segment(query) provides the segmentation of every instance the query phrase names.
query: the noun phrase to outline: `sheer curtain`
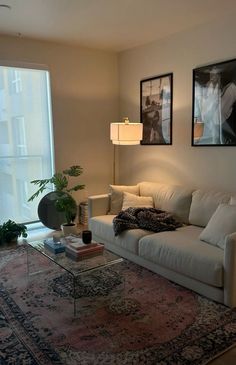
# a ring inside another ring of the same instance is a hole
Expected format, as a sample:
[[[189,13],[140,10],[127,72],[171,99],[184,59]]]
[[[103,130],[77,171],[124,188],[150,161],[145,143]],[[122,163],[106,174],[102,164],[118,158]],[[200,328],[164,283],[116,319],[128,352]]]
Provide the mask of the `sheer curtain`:
[[[32,202],[28,203],[28,198],[35,192],[36,187],[30,183],[31,180],[51,177],[54,171],[53,138],[52,128],[51,105],[49,72],[44,69],[38,69],[18,67],[0,66],[0,223],[10,219],[14,220],[18,223],[28,223],[38,221],[37,208],[40,197]]]

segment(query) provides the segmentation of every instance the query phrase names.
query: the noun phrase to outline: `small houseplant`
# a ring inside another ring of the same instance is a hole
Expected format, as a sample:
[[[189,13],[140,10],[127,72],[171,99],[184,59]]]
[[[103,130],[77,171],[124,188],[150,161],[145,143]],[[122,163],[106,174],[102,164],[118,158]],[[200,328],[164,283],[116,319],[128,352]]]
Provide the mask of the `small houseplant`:
[[[5,222],[1,225],[0,226],[0,243],[7,243],[16,242],[18,238],[18,237],[22,236],[24,238],[28,237],[27,236],[27,228],[26,226],[22,224],[18,224],[15,222],[11,220],[7,220],[9,221]]]
[[[75,226],[74,221],[76,216],[77,210],[77,206],[76,202],[70,193],[72,192],[84,189],[86,185],[82,184],[77,184],[69,188],[69,183],[70,177],[77,177],[81,175],[83,171],[82,167],[78,165],[73,165],[68,169],[62,171],[64,172],[56,172],[51,178],[47,179],[35,180],[31,181],[31,183],[36,185],[40,188],[27,200],[32,201],[37,197],[47,188],[48,184],[53,184],[55,188],[55,192],[57,192],[58,198],[55,203],[55,206],[58,212],[64,212],[65,216],[66,223],[63,223],[63,227],[71,227]]]

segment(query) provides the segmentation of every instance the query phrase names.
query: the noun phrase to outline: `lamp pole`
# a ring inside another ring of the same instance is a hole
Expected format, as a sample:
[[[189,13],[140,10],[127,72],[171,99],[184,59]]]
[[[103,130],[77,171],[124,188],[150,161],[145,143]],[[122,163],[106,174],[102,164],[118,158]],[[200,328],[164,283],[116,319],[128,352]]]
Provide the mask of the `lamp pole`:
[[[116,183],[116,146],[117,145],[113,144],[113,185],[117,184]]]

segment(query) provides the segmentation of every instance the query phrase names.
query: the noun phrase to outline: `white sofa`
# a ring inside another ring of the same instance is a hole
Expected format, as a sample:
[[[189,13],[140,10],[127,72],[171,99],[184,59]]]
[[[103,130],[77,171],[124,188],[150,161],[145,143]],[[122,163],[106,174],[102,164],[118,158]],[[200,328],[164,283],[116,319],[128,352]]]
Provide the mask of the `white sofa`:
[[[221,303],[231,307],[236,307],[236,233],[232,232],[226,236],[223,248],[204,241],[199,238],[205,227],[209,226],[218,207],[236,203],[236,199],[229,194],[213,191],[192,190],[184,187],[150,182],[141,182],[137,186],[117,188],[113,186],[112,194],[90,196],[88,200],[89,218],[89,227],[92,232],[94,240],[104,243],[107,248],[121,256],[145,267],[181,285]],[[170,212],[185,225],[174,231],[155,233],[141,229],[127,230],[115,237],[112,222],[116,214],[121,210],[123,191],[132,192],[141,196],[153,197],[154,207]],[[218,224],[216,231],[221,229]],[[236,204],[232,208],[236,209]]]

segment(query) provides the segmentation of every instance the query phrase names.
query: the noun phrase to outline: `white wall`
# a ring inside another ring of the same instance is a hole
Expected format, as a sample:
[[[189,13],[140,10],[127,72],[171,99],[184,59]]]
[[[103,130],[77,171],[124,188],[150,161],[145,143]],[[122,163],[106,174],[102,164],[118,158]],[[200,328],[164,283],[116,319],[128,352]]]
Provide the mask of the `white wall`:
[[[46,64],[49,68],[51,79],[55,149],[56,170],[61,170],[75,164],[79,164],[84,168],[84,172],[81,176],[81,183],[86,183],[86,191],[78,191],[76,197],[79,202],[87,195],[102,193],[107,190],[109,184],[112,180],[112,145],[109,139],[109,125],[112,120],[117,120],[118,112],[118,76],[117,55],[113,53],[63,45],[14,37],[0,36],[0,61],[5,60],[25,62],[40,64]]]
[[[192,99],[192,69],[203,65],[210,64],[236,58],[236,45],[235,38],[236,30],[235,17],[222,19],[217,23],[213,23],[195,28],[188,32],[180,33],[160,41],[120,53],[119,57],[120,87],[120,117],[129,116],[130,120],[140,121],[140,79],[173,72],[173,144],[169,146],[119,146],[119,157],[120,183],[130,184],[145,180],[152,181],[158,181],[177,184],[185,184],[192,187],[211,188],[233,192],[236,192],[236,147],[191,147]]]

